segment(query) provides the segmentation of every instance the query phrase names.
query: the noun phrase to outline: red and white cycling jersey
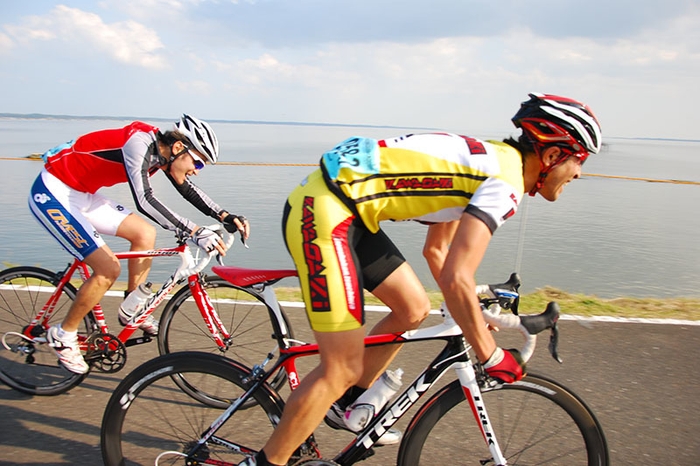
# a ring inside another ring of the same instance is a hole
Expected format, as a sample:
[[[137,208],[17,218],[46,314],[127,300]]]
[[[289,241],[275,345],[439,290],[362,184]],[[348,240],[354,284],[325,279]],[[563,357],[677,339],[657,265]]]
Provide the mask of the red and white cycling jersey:
[[[101,188],[121,183],[128,182],[137,208],[140,212],[167,229],[191,234],[195,224],[167,207],[154,196],[149,178],[168,162],[159,153],[156,136],[159,130],[155,127],[141,122],[134,122],[122,128],[102,130],[86,134],[78,138],[75,142],[49,157],[45,165],[46,170],[68,186],[80,192],[94,193]],[[217,219],[224,210],[188,179],[180,186],[166,173],[172,183],[182,196],[206,215]]]

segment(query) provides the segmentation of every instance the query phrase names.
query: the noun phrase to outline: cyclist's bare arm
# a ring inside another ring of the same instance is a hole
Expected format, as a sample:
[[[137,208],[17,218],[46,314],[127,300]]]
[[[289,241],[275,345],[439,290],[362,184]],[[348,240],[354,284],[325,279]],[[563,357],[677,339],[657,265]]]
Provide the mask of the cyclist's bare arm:
[[[466,339],[472,346],[479,360],[483,362],[488,360],[495,350],[497,346],[493,337],[485,324],[477,294],[475,278],[476,272],[484,256],[492,236],[491,230],[483,221],[469,213],[463,213],[439,278],[438,282],[448,307],[452,313],[453,317],[462,330]]]
[[[436,282],[439,278],[441,272],[446,258],[449,251],[449,247],[459,224],[459,220],[450,222],[433,224],[429,226],[423,249],[423,255],[428,265],[432,275]]]

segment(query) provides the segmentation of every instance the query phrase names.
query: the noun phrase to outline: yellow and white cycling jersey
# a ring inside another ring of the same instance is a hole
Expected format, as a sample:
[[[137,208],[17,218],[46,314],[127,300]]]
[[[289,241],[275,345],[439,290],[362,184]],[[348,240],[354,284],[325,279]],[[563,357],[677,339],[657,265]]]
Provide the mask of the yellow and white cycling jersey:
[[[524,191],[521,154],[503,142],[485,141],[449,133],[431,133],[404,136],[382,140],[360,137],[350,137],[322,156],[321,165],[325,176],[333,191],[339,191],[354,207],[367,228],[373,232],[379,231],[379,222],[386,220],[414,220],[435,223],[457,220],[465,210],[483,220],[492,232],[515,213]]]

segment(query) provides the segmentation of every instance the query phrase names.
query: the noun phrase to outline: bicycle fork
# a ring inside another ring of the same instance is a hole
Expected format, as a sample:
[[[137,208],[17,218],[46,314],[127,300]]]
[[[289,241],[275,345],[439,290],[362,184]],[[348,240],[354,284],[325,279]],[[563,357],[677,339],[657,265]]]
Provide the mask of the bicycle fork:
[[[503,466],[507,464],[506,460],[502,453],[484,404],[475,370],[471,362],[459,362],[452,365],[457,375],[466,398],[470,405],[474,417],[480,429],[496,465]]]
[[[188,278],[188,285],[191,290],[192,296],[204,320],[213,339],[221,351],[225,351],[230,344],[230,337],[223,323],[220,319],[208,295],[203,289],[202,283],[199,275],[193,275]]]
[[[379,438],[391,427],[450,369],[454,369],[473,412],[474,419],[478,424],[484,439],[490,451],[495,466],[506,466],[507,462],[500,448],[490,421],[481,395],[480,382],[468,352],[468,347],[462,336],[448,339],[446,347],[436,359],[399,395],[386,405],[359,435],[333,460],[341,464],[352,464],[363,459]]]

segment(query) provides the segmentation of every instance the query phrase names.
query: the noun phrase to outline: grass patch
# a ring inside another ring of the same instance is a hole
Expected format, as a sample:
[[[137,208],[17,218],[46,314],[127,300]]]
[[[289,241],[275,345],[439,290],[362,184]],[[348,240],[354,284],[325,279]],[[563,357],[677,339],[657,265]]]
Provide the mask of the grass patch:
[[[521,296],[520,309],[521,314],[534,314],[542,312],[549,301],[555,301],[559,303],[563,314],[586,316],[606,316],[632,318],[659,318],[689,320],[700,320],[700,298],[677,298],[673,299],[641,298],[626,298],[604,299],[594,296],[579,294],[573,294],[549,287]],[[301,301],[301,295],[298,288],[284,287],[275,287],[279,301]],[[443,300],[440,292],[434,291],[428,291],[432,309],[438,309]],[[365,293],[365,304],[381,305],[382,303],[372,295]]]
[[[534,314],[542,312],[549,301],[555,301],[559,303],[563,314],[586,316],[605,316],[631,318],[653,318],[691,320],[695,321],[700,320],[700,298],[639,298],[623,297],[611,299],[605,299],[589,295],[569,293],[552,287],[546,287],[521,296],[520,310],[521,314]],[[299,288],[293,287],[274,287],[279,301],[298,302],[302,300]],[[443,300],[441,293],[437,291],[428,291],[432,309],[438,309]],[[230,296],[222,289],[217,289],[217,297],[222,298],[228,297],[241,299],[241,295],[232,290]],[[382,305],[381,301],[365,291],[365,303],[371,305]],[[111,290],[126,290],[126,283],[118,282],[113,286]],[[80,288],[81,282],[78,278],[70,281],[76,288]],[[153,289],[157,290],[161,284],[153,284]]]
[[[563,313],[590,316],[636,317],[643,318],[661,318],[691,320],[700,320],[700,298],[633,298],[625,297],[610,299],[603,299],[581,294],[573,294],[552,288],[546,287],[521,298],[521,307],[524,313],[531,313],[539,309],[543,309],[548,301],[557,301],[560,305]]]

